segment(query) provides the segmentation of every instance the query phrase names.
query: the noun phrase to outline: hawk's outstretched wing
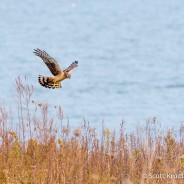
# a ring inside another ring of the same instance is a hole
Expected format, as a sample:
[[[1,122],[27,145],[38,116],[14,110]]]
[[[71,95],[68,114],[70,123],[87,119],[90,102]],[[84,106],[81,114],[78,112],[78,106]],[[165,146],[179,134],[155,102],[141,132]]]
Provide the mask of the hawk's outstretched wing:
[[[49,69],[54,76],[62,73],[63,72],[57,61],[49,55],[43,50],[43,51],[39,49],[35,49],[33,53],[38,56],[42,58],[42,59]]]
[[[78,68],[78,61],[74,61],[68,68],[63,71],[64,72],[69,72],[76,68],[77,66]]]

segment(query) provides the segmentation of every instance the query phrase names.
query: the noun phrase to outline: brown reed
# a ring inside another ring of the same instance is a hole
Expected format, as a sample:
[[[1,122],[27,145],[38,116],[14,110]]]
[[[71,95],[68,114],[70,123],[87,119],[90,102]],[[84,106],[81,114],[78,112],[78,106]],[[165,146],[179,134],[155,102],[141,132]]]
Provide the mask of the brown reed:
[[[155,118],[148,120],[145,125],[136,129],[132,132],[126,133],[124,121],[120,124],[119,130],[113,131],[103,125],[101,133],[97,133],[96,129],[84,120],[83,124],[76,129],[72,128],[69,123],[65,123],[63,112],[61,107],[56,106],[50,107],[44,103],[36,103],[36,100],[32,99],[33,87],[28,84],[27,79],[23,80],[19,77],[16,81],[17,88],[18,118],[18,128],[10,128],[11,118],[11,114],[4,108],[0,106],[0,183],[10,184],[11,183],[36,183],[45,184],[47,183],[58,184],[129,184],[180,183],[184,183],[184,127],[182,124],[179,131],[169,130],[163,131]],[[55,117],[49,114],[50,111],[57,111]]]

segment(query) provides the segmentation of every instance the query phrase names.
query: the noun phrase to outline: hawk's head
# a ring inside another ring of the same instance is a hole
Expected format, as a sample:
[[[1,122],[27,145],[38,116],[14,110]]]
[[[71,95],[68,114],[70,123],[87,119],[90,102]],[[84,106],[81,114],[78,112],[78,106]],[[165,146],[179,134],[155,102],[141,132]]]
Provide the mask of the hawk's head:
[[[70,79],[71,78],[71,74],[68,72],[64,72],[65,77]]]

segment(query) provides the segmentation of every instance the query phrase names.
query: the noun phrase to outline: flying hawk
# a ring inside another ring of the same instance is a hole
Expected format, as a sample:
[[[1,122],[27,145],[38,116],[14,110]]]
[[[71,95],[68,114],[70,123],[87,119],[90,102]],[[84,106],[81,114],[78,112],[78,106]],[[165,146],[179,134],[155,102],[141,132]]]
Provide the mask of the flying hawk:
[[[69,78],[69,80],[71,76],[70,72],[77,67],[78,67],[78,61],[74,61],[67,69],[63,70],[62,69],[56,60],[43,50],[43,51],[39,49],[35,49],[33,53],[37,56],[38,56],[42,59],[49,69],[54,76],[50,77],[44,76],[39,75],[38,80],[39,82],[43,87],[55,89],[56,88],[60,88],[62,87],[60,82],[64,80],[65,79]]]

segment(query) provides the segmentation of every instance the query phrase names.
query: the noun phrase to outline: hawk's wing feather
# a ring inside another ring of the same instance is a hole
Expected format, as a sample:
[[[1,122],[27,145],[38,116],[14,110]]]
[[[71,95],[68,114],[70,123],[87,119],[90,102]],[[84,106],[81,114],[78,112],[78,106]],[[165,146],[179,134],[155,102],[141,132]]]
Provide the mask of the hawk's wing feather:
[[[68,68],[63,71],[65,72],[69,72],[76,68],[77,66],[78,68],[78,61],[74,61]]]
[[[63,72],[57,61],[46,52],[43,50],[43,51],[39,49],[35,49],[33,53],[37,56],[38,56],[42,59],[49,69],[53,75],[57,75],[62,73]]]

